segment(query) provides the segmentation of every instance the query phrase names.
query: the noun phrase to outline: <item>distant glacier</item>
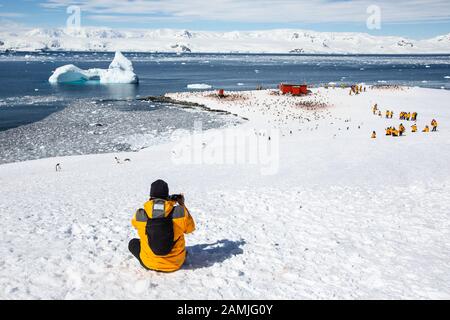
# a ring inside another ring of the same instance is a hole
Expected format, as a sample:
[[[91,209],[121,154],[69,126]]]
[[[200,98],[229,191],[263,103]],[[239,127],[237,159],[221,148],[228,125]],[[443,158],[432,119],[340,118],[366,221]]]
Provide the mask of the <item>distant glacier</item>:
[[[210,31],[195,31],[172,29],[157,29],[153,30],[137,29],[120,30],[107,28],[86,27],[78,29],[64,29],[66,28],[5,30],[0,31],[0,51],[102,51],[113,52],[119,50],[133,52],[218,53],[280,53],[303,54],[450,54],[450,34],[440,36],[429,39],[417,40],[394,36],[375,36],[364,33],[320,32],[304,30],[282,29],[255,31],[214,32]]]

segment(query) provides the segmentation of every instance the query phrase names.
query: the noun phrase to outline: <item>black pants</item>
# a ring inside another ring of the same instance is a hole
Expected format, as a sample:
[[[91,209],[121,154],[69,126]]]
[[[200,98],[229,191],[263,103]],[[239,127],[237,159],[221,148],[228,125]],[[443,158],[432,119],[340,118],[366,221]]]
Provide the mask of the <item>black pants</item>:
[[[140,257],[140,251],[141,247],[140,243],[140,239],[131,239],[128,246],[129,251],[136,257],[142,266],[143,267],[148,270],[150,270],[149,268],[144,265]]]

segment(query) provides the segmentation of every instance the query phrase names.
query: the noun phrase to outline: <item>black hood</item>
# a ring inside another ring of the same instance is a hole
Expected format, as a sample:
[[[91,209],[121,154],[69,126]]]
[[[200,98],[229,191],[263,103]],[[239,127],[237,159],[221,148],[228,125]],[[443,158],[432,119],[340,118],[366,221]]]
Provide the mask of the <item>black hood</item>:
[[[161,180],[157,180],[151,184],[150,195],[151,198],[157,198],[164,199],[168,198],[169,194],[169,190],[168,185],[165,181]]]

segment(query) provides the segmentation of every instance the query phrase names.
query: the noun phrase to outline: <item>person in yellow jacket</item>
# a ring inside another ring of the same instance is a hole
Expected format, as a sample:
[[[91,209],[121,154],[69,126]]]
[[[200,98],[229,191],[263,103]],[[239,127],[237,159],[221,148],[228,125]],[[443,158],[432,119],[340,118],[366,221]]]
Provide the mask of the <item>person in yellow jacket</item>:
[[[399,134],[401,137],[406,130],[406,128],[402,125],[404,124],[400,124],[399,128],[398,132],[399,130]]]
[[[386,110],[385,115],[386,119],[388,119],[390,114],[390,111],[388,110]]]
[[[427,124],[424,129],[423,128],[422,132],[429,132],[430,130],[429,131],[429,127]]]
[[[391,135],[394,137],[398,137],[399,135],[399,131],[395,128],[393,127],[391,130]]]
[[[418,129],[416,124],[414,124],[411,126],[412,130],[413,133],[417,132],[417,128]]]
[[[131,222],[133,227],[137,230],[140,239],[132,239],[129,243],[129,250],[138,260],[145,269],[166,272],[172,272],[181,268],[186,258],[186,251],[184,234],[189,234],[195,230],[195,223],[184,203],[184,195],[169,196],[169,189],[167,183],[162,180],[157,180],[151,184],[150,200],[145,203],[143,208],[139,209],[134,215]]]
[[[434,118],[431,122],[431,126],[433,127],[432,130],[432,132],[436,132],[437,130],[438,123],[437,122]]]
[[[390,136],[392,134],[392,130],[391,127],[387,127],[389,128],[386,128],[386,136]]]
[[[376,114],[377,109],[378,111],[377,105],[376,103],[372,108],[372,111],[375,116]]]

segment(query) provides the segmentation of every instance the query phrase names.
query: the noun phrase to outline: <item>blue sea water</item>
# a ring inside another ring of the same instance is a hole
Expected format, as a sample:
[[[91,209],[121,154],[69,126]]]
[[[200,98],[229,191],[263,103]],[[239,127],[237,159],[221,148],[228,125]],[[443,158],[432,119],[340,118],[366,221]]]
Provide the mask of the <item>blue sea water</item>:
[[[132,62],[140,80],[139,85],[100,85],[93,84],[51,85],[47,80],[56,67],[72,63],[84,69],[96,67],[107,68],[113,57],[114,53],[41,52],[39,53],[0,53],[0,131],[39,121],[55,111],[61,110],[76,99],[121,99],[149,95],[159,95],[167,92],[186,91],[188,84],[203,83],[227,90],[240,90],[253,89],[259,85],[268,88],[274,88],[281,82],[305,82],[316,85],[332,82],[339,83],[364,82],[368,84],[378,84],[382,83],[450,89],[450,55],[421,55],[409,56],[405,55],[385,56],[364,55],[360,56],[344,55],[291,55],[195,54],[182,55],[170,54],[124,53]]]

